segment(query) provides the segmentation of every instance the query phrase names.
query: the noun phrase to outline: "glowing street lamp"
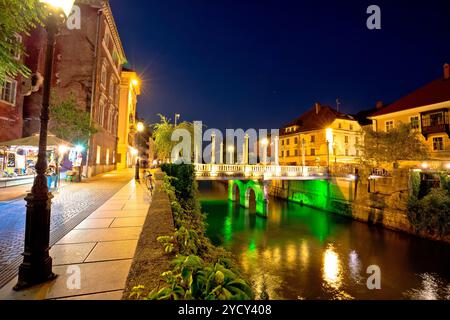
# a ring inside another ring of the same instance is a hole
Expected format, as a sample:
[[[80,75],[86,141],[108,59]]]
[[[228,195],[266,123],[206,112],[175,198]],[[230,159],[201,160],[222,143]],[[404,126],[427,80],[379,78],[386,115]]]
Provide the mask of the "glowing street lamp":
[[[133,79],[132,81],[132,85],[134,86],[138,86],[139,85],[139,81],[137,79]]]
[[[137,131],[136,142],[136,147],[139,148],[140,134],[142,132],[143,132],[145,127],[143,123],[142,122],[138,122],[136,126]],[[140,160],[138,155],[139,153],[139,149],[136,149],[136,157],[135,176],[135,180],[139,181],[140,179],[139,170],[140,172]]]
[[[45,60],[42,105],[40,120],[39,150],[36,166],[36,174],[31,192],[26,197],[26,215],[25,238],[23,258],[23,262],[19,268],[18,282],[13,290],[21,290],[53,279],[57,276],[52,272],[52,259],[49,254],[51,203],[52,195],[48,190],[46,173],[47,169],[47,154],[46,156],[48,130],[50,97],[53,69],[53,59],[56,36],[58,29],[58,23],[63,22],[70,14],[75,0],[40,0],[48,13],[48,17],[46,22],[47,38],[47,44]]]

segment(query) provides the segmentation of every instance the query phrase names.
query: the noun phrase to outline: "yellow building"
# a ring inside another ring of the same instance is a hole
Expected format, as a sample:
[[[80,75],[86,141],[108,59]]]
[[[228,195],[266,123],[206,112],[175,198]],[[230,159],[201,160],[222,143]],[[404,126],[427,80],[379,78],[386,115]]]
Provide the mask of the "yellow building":
[[[450,160],[450,129],[449,125],[450,95],[450,75],[449,64],[444,64],[444,76],[411,93],[390,105],[377,111],[369,117],[372,121],[374,130],[379,131],[388,131],[400,123],[409,123],[413,129],[419,130],[430,151],[431,160]]]
[[[330,162],[330,165],[355,163],[359,158],[359,152],[356,147],[361,143],[362,132],[361,127],[356,119],[349,115],[341,113],[330,107],[324,106],[317,103],[314,107],[294,121],[280,130],[280,165],[299,165],[314,166],[318,165],[325,166]]]
[[[136,114],[137,98],[141,92],[141,83],[136,72],[126,68],[123,68],[121,75],[119,112],[118,129],[118,151],[116,159],[117,161],[117,167],[120,169],[131,167],[136,161],[136,154],[132,154],[135,149],[135,136],[137,132],[136,125]]]

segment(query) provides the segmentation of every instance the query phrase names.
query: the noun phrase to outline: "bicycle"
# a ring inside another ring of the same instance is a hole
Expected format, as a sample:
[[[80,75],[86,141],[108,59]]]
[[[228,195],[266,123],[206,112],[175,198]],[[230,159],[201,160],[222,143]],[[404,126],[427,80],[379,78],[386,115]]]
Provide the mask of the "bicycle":
[[[145,183],[151,194],[153,194],[154,187],[153,180],[152,176],[153,176],[150,172],[144,171],[144,175]]]

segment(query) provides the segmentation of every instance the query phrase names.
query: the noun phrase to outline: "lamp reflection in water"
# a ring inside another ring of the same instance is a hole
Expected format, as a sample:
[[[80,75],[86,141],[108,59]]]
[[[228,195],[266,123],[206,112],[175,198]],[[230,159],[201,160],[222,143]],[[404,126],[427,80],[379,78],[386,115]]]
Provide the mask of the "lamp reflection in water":
[[[337,290],[339,289],[342,283],[342,277],[340,263],[339,258],[337,254],[334,249],[333,245],[329,245],[324,254],[323,261],[323,278],[326,283]]]

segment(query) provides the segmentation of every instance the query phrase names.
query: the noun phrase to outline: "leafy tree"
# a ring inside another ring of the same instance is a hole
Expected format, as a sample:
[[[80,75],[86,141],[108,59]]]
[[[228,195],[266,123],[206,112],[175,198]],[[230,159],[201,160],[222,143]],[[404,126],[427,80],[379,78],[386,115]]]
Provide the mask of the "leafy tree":
[[[418,131],[412,130],[409,124],[400,123],[394,128],[388,132],[382,132],[374,131],[372,128],[364,129],[364,141],[361,145],[357,146],[359,148],[363,158],[363,162],[369,166],[377,166],[383,163],[396,163],[402,160],[422,160],[427,159],[429,153],[428,148],[423,141]]]
[[[29,76],[30,72],[28,68],[24,65],[22,61],[15,59],[15,52],[24,53],[23,45],[14,41],[16,34],[26,34],[40,23],[44,17],[44,11],[38,0],[0,0],[0,82],[7,76],[14,77],[19,73],[25,76]]]
[[[158,158],[162,160],[167,161],[171,159],[171,154],[173,147],[178,143],[171,141],[172,134],[175,129],[186,129],[191,133],[191,137],[193,137],[193,124],[189,122],[183,122],[179,124],[175,127],[168,118],[160,114],[159,115],[160,119],[159,123],[153,125],[153,137],[155,141],[155,145]]]
[[[81,143],[86,144],[90,136],[96,133],[97,129],[92,125],[89,113],[78,108],[75,96],[72,92],[67,99],[63,99],[60,97],[55,97],[53,96],[50,108],[51,118],[49,130],[58,137],[72,143]]]

